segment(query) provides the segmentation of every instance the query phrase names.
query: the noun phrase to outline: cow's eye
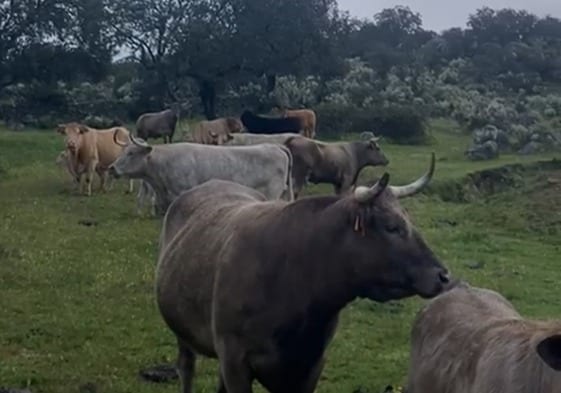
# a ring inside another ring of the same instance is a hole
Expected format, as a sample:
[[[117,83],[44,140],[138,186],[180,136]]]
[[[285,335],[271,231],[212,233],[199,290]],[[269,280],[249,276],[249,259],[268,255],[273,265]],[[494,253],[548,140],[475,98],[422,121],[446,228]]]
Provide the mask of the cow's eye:
[[[401,232],[401,228],[399,225],[391,224],[386,224],[385,226],[385,230],[389,233],[396,234],[400,234]]]

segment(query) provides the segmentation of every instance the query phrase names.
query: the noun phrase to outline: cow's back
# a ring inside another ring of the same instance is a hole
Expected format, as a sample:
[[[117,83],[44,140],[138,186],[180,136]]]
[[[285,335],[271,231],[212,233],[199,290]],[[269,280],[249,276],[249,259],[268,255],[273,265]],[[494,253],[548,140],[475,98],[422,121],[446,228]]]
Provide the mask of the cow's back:
[[[146,138],[150,136],[158,136],[174,132],[178,119],[176,113],[168,109],[163,111],[151,113],[146,113],[139,116],[136,123],[137,134],[139,137]]]
[[[529,331],[532,327],[516,311],[509,302],[496,292],[461,284],[456,288],[435,298],[419,312],[413,326],[411,338],[411,353],[407,393],[508,393],[512,392],[545,393],[559,393],[551,388],[551,379],[539,379],[544,376],[555,377],[555,375],[536,354]],[[561,374],[557,379],[561,384]]]
[[[238,146],[260,144],[266,143],[283,144],[291,137],[298,137],[300,134],[292,133],[268,134],[237,133],[239,134],[232,134],[230,140],[225,143],[225,145]]]
[[[218,180],[212,180],[180,194],[170,206],[164,218],[160,239],[159,256],[156,275],[156,292],[159,309],[167,324],[175,333],[196,350],[209,356],[215,356],[214,345],[211,330],[212,293],[220,254],[228,247],[232,234],[236,232],[237,217],[243,209],[266,200],[265,196],[254,190],[235,183]]]
[[[161,180],[161,187],[165,188],[168,194],[168,204],[181,193],[205,182],[214,179],[231,181],[261,191],[270,199],[277,199],[288,186],[290,179],[290,167],[291,159],[290,152],[281,146],[266,144],[250,146],[217,146],[188,143],[178,143],[167,146],[155,146],[152,154],[154,163],[158,163],[154,176]]]
[[[123,148],[114,142],[114,133],[117,132],[117,139],[123,143],[127,143],[130,139],[129,137],[130,133],[125,127],[115,127],[104,130],[95,130],[96,136],[96,147],[100,166],[107,168],[113,163],[122,152]]]

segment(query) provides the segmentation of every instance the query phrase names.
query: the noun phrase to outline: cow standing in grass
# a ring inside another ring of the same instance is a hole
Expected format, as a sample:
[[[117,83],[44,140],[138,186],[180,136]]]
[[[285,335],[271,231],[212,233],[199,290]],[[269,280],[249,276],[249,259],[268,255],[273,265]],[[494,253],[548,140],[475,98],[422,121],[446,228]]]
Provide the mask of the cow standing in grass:
[[[114,141],[114,135],[123,140],[128,140],[130,133],[126,128],[120,127],[115,127],[104,130],[94,129],[78,123],[59,124],[56,131],[65,136],[65,144],[68,156],[69,164],[69,171],[75,174],[75,179],[80,186],[79,192],[92,196],[92,184],[94,171],[97,173],[100,179],[100,191],[106,191],[105,185],[107,180],[109,167],[121,153],[123,149],[119,144]],[[133,182],[131,178],[129,181],[129,192],[133,192]],[[83,178],[85,176],[86,189],[84,192],[84,185]]]
[[[496,292],[463,283],[434,299],[420,311],[414,323],[411,335],[412,345],[407,393],[561,393],[561,321],[541,321],[524,319],[505,298]]]
[[[178,143],[152,146],[131,135],[129,145],[115,140],[124,147],[123,152],[110,168],[113,175],[141,179],[149,183],[155,193],[158,212],[165,212],[174,199],[183,192],[212,179],[230,180],[262,191],[267,198],[293,200],[291,173],[292,159],[290,152],[285,146],[269,144],[250,146],[218,146],[190,143]]]
[[[387,165],[389,161],[378,144],[379,138],[374,137],[359,141],[325,143],[300,136],[287,139],[284,144],[289,148],[293,156],[293,162],[294,194],[296,198],[308,181],[315,184],[322,183],[328,183],[333,185],[336,194],[340,194],[348,191],[355,185],[361,170],[365,167],[370,166]]]
[[[291,110],[287,109],[281,112],[284,118],[297,118],[300,122],[300,126],[302,135],[308,138],[313,139],[315,138],[316,130],[316,115],[314,111],[309,109],[303,109]]]
[[[136,130],[138,137],[147,140],[150,138],[163,138],[164,143],[171,143],[174,135],[179,117],[178,113],[175,110],[167,109],[159,112],[142,114],[138,119],[136,123]]]
[[[434,154],[429,172],[412,184],[401,187],[389,186],[387,173],[373,187],[359,187],[350,195],[308,197],[294,202],[268,201],[264,195],[253,189],[227,181],[212,180],[181,194],[169,207],[162,228],[156,278],[156,296],[159,309],[166,323],[176,336],[179,350],[178,367],[183,393],[190,393],[195,369],[196,354],[219,358],[220,393],[251,393],[254,379],[272,393],[312,393],[319,379],[324,365],[324,353],[335,332],[340,311],[357,297],[381,302],[413,296],[434,297],[450,283],[447,271],[409,220],[397,199],[415,194],[428,184],[434,171]]]
[[[196,125],[190,137],[189,142],[204,144],[220,145],[225,143],[229,139],[231,134],[241,133],[244,129],[243,125],[239,119],[231,117],[227,117],[208,121],[209,120],[203,120]]]
[[[247,110],[242,113],[240,119],[248,133],[265,134],[294,133],[300,133],[301,129],[301,121],[297,118],[289,117],[285,118],[281,117],[267,117],[255,115],[250,111]]]

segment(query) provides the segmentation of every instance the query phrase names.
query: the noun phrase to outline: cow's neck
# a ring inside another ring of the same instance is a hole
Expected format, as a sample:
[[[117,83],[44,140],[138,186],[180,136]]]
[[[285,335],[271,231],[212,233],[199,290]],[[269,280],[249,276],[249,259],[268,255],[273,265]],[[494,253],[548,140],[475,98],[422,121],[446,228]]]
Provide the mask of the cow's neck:
[[[362,148],[360,143],[356,142],[349,144],[349,161],[353,168],[353,173],[356,179],[357,175],[362,169],[370,164],[364,154],[360,154],[359,148]]]

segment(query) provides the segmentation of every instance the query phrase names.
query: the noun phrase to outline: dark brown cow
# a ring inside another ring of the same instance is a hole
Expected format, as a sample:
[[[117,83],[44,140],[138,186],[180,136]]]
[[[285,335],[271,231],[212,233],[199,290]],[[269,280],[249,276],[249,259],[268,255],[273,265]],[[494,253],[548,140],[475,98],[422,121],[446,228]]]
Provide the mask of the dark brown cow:
[[[289,139],[284,143],[290,150],[293,156],[293,186],[295,199],[309,179],[312,184],[329,183],[333,185],[336,195],[349,191],[356,183],[360,171],[367,166],[386,165],[390,163],[378,145],[379,138],[374,137],[366,140],[346,142],[325,143],[298,136]]]
[[[154,113],[146,113],[141,115],[136,122],[136,128],[137,136],[145,140],[152,138],[163,138],[164,143],[171,143],[174,135],[179,117],[177,112],[171,109],[167,109],[162,111]]]
[[[418,315],[412,331],[412,344],[408,388],[407,393],[561,393],[561,322],[525,320],[504,297],[494,291],[473,287],[463,283],[431,301]]]
[[[381,302],[417,295],[429,298],[441,292],[449,283],[448,273],[409,220],[397,199],[415,194],[430,181],[434,168],[434,154],[429,172],[411,185],[400,187],[388,186],[389,175],[385,174],[373,187],[359,187],[351,194],[343,196],[320,196],[304,198],[294,202],[266,201],[263,194],[239,184],[220,180],[211,180],[178,196],[168,209],[162,228],[156,277],[156,296],[159,309],[166,323],[176,336],[179,349],[178,368],[184,393],[191,392],[196,354],[219,358],[221,372],[219,393],[252,393],[252,381],[257,380],[270,392],[312,393],[323,369],[325,349],[334,335],[340,311],[357,296]]]

